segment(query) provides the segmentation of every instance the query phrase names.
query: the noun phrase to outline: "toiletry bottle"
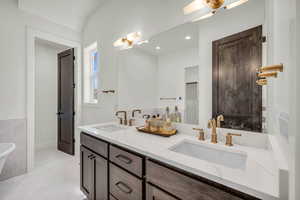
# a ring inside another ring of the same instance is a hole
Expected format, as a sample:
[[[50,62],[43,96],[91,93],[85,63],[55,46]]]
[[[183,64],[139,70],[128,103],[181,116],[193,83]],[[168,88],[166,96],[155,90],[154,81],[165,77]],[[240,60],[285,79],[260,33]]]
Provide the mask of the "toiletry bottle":
[[[179,111],[178,106],[175,106],[175,114],[174,112],[175,116],[174,115],[175,119],[176,124],[177,123],[181,123],[182,121],[181,113]]]
[[[168,118],[169,120],[170,116],[170,111],[169,107],[166,107],[165,114],[163,116],[163,120],[166,121],[167,121]]]

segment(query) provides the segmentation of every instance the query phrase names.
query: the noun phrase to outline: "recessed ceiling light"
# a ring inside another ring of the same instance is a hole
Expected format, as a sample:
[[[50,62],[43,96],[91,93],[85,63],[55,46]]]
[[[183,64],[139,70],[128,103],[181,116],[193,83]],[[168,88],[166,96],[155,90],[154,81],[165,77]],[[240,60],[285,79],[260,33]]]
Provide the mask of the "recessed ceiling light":
[[[161,48],[162,47],[158,46],[157,45],[156,50],[160,50]]]
[[[186,36],[185,38],[186,40],[190,40],[191,38],[191,36]]]

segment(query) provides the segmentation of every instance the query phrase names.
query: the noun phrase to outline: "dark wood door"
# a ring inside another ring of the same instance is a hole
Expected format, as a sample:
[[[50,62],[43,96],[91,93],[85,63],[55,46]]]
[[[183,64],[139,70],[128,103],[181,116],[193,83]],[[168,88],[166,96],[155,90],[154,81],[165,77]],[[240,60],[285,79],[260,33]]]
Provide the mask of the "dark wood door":
[[[81,146],[80,149],[80,183],[81,191],[86,195],[89,200],[92,200],[93,194],[93,171],[93,163],[94,163],[92,159],[93,153],[87,149]]]
[[[71,155],[74,155],[74,119],[75,115],[74,108],[74,49],[71,49],[58,54],[58,114],[57,112],[58,120],[58,150],[62,151]]]
[[[213,117],[216,117],[222,113],[225,117],[225,121],[221,127],[243,130],[262,132],[262,88],[256,84],[257,76],[256,69],[262,65],[262,26],[251,29],[213,42]]]
[[[149,184],[147,184],[147,191],[146,200],[177,200],[177,199],[163,191]]]
[[[93,196],[92,200],[107,200],[108,198],[108,161],[101,157],[96,155],[95,154],[93,158],[92,156],[93,164],[93,173],[94,171],[93,178]]]

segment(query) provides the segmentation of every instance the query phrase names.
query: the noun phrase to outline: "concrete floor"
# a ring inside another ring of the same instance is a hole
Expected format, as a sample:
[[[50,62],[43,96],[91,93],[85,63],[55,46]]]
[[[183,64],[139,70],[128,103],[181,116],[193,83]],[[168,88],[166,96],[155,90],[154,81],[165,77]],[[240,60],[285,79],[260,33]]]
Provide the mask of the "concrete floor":
[[[36,153],[36,166],[34,170],[30,173],[7,180],[0,183],[0,199],[3,200],[54,200],[65,200],[69,199],[74,200],[84,200],[85,197],[80,190],[80,171],[79,160],[75,157],[68,155],[53,149],[45,149]]]

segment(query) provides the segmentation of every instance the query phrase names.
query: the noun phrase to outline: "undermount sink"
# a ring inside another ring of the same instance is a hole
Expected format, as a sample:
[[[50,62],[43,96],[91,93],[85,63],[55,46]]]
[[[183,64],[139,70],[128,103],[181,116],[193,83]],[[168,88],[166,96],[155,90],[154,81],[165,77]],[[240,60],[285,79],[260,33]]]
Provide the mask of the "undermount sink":
[[[186,140],[183,141],[169,148],[171,151],[175,152],[206,161],[217,164],[232,168],[239,169],[244,169],[246,165],[247,155],[245,152],[235,150],[231,150],[227,148],[223,148],[219,146],[213,146],[213,144],[205,144],[203,143]]]
[[[126,129],[126,127],[118,126],[120,125],[111,124],[109,125],[105,125],[94,127],[96,129],[107,132],[114,132]]]

